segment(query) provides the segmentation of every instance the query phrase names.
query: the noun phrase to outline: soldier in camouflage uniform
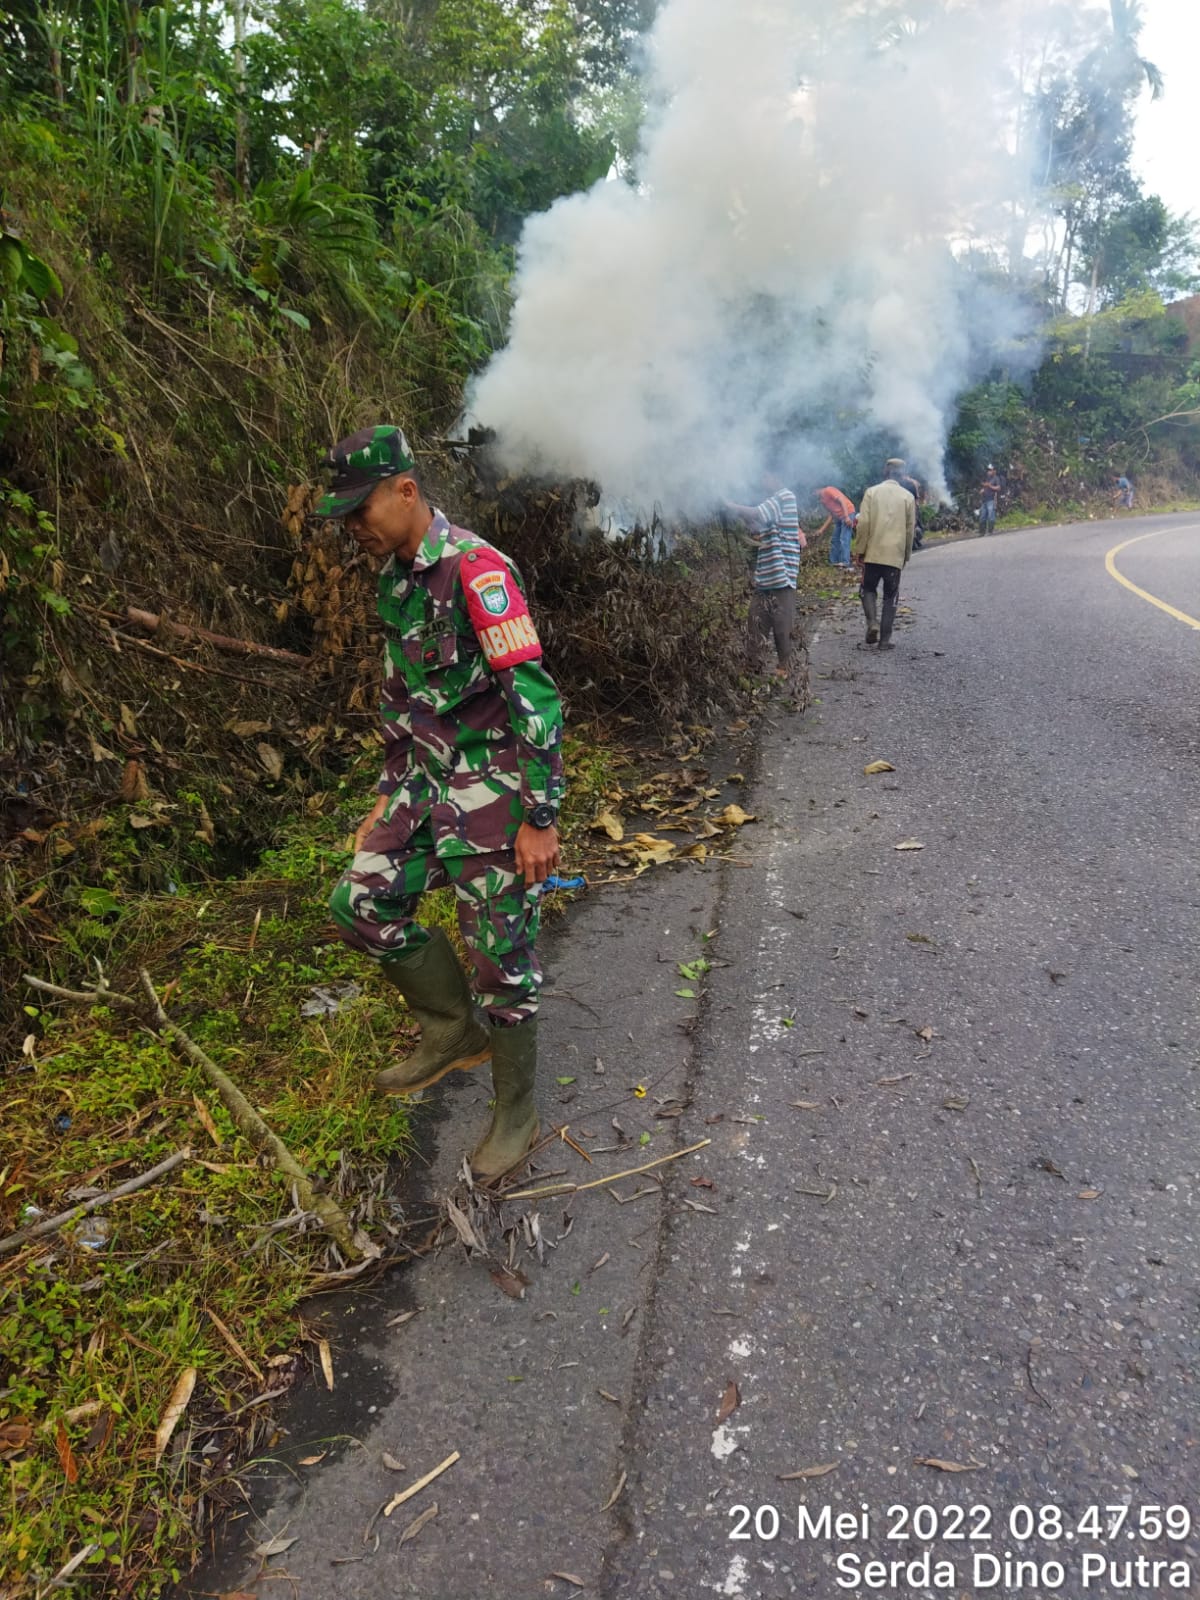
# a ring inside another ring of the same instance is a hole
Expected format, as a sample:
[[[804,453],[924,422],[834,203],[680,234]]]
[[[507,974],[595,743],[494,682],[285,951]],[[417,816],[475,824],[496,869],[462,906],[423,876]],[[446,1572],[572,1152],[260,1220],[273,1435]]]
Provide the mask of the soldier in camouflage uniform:
[[[377,1088],[392,1094],[414,1093],[455,1070],[468,1070],[491,1058],[495,1098],[491,1126],[472,1156],[473,1169],[484,1179],[496,1178],[518,1163],[538,1137],[534,1091],[540,970],[535,953],[540,883],[559,866],[557,815],[563,792],[561,707],[515,570],[506,557],[429,506],[414,475],[412,453],[400,428],[379,425],[342,440],[328,456],[334,483],[313,513],[320,518],[342,518],[362,551],[383,561],[377,601],[386,639],[381,712],[385,758],[375,806],[358,831],[353,862],[332,895],[331,912],[341,938],[376,962],[383,977],[401,991],[423,1029],[416,1053],[376,1076]],[[474,992],[487,1024],[477,1021],[463,971],[444,931],[428,931],[414,919],[423,892],[449,883],[456,892],[460,928],[474,967]]]

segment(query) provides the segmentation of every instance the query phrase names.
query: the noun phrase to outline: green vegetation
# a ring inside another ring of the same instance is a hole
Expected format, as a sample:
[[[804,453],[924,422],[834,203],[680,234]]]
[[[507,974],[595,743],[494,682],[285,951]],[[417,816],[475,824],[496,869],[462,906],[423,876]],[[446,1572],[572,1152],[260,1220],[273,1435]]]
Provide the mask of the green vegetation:
[[[5,1163],[0,1173],[0,1216],[17,1226],[60,1208],[73,1187],[110,1188],[188,1145],[196,1156],[166,1178],[0,1262],[0,1347],[5,1353],[0,1439],[8,1481],[0,1534],[10,1592],[48,1581],[78,1547],[94,1545],[82,1568],[90,1582],[126,1595],[152,1595],[178,1568],[225,1496],[227,1474],[263,1431],[252,1413],[236,1424],[221,1420],[267,1387],[290,1384],[309,1360],[296,1311],[317,1270],[334,1265],[326,1236],[298,1228],[286,1182],[258,1160],[198,1071],[121,1015],[48,1002],[27,991],[24,1054],[5,1086]],[[79,981],[92,955],[104,961],[114,989],[130,992],[138,965],[148,965],[180,1024],[228,1070],[308,1170],[360,1217],[410,1142],[407,1107],[370,1094],[370,1076],[392,1057],[405,1030],[404,1010],[330,934],[323,901],[344,860],[345,817],[329,816],[295,827],[246,878],[139,896],[125,887],[80,889],[75,915],[60,927]],[[154,1438],[173,1387],[188,1367],[198,1372],[196,1389],[172,1448],[156,1464]],[[106,875],[120,884],[119,854],[106,853]],[[372,1229],[386,1241],[390,1218],[382,1206]],[[443,921],[451,908],[442,900],[430,912]]]

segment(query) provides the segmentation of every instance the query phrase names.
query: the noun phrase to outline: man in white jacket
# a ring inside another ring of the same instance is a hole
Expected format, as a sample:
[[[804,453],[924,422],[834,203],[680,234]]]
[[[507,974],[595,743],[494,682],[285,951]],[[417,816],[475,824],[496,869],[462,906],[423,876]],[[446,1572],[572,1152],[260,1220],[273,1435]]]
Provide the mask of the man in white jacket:
[[[899,482],[907,470],[905,461],[893,458],[886,463],[886,475],[883,481],[867,489],[860,508],[853,557],[862,574],[860,593],[867,624],[866,641],[868,645],[877,644],[880,650],[894,649],[891,637],[897,608],[901,571],[911,558],[916,524],[916,505],[913,495]],[[877,614],[878,592],[881,580],[883,585],[882,617]]]

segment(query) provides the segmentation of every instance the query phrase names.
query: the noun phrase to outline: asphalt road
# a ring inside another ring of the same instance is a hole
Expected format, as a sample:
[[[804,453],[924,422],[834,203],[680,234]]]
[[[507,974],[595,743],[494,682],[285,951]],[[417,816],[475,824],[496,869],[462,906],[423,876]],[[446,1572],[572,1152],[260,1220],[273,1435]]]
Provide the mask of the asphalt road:
[[[551,945],[543,1097],[598,1155],[589,1169],[567,1150],[552,1165],[584,1180],[708,1138],[710,1146],[649,1178],[539,1208],[549,1247],[520,1302],[501,1295],[480,1265],[449,1251],[350,1301],[342,1313],[334,1395],[312,1392],[291,1411],[251,1510],[185,1592],[514,1600],[582,1592],[611,1600],[1021,1594],[1084,1596],[1200,1594],[1200,808],[1200,522],[1124,520],[978,539],[922,552],[906,572],[895,652],[865,652],[852,590],[812,644],[815,707],[802,717],[781,708],[763,732],[737,866],[669,871],[587,901]],[[485,1084],[439,1091],[428,1193],[443,1192],[485,1109]],[[716,959],[697,1011],[677,993],[678,965],[704,948]],[[457,1448],[461,1461],[385,1523],[382,1503]],[[402,1545],[402,1526],[437,1501],[439,1513]],[[296,1541],[278,1558],[247,1558],[274,1536]]]
[[[714,1593],[760,1600],[850,1594],[1200,1594],[1200,1012],[1200,524],[1162,518],[997,536],[921,553],[906,573],[898,648],[887,657],[855,648],[858,619],[818,640],[813,654],[821,705],[797,728],[783,723],[764,750],[754,808],[771,820],[753,870],[729,877],[718,947],[735,965],[715,973],[696,1068],[696,1128],[716,1112],[743,1118],[707,1165],[722,1204],[703,1230],[674,1225],[655,1304],[628,1539],[613,1549],[601,1592],[614,1600]],[[952,1568],[867,1570],[867,1560],[910,1562],[929,1549],[906,1516],[924,1504],[938,1533],[979,1533],[931,1546]],[[1155,1505],[1186,1505],[1196,1526],[1180,1542],[1156,1541]],[[823,1507],[870,1516],[843,1541],[822,1531]],[[1105,566],[1109,548],[1134,538],[1113,563],[1127,580],[1190,618],[1172,615],[1118,582]],[[1003,1568],[1006,1556],[1038,1563],[1036,1579]],[[863,776],[874,759],[891,761],[895,773]],[[718,1423],[730,1382],[741,1403]],[[981,1507],[960,1526],[947,1506]],[[1129,1573],[1138,1556],[1170,1565]],[[818,1531],[800,1537],[800,1505]]]

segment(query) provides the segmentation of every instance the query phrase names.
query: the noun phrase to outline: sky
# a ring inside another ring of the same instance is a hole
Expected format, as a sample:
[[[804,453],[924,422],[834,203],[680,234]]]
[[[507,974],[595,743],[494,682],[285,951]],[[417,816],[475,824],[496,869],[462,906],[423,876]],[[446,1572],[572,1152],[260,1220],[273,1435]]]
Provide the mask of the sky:
[[[1173,213],[1190,213],[1200,221],[1200,47],[1200,3],[1196,0],[1144,0],[1144,25],[1139,52],[1159,66],[1167,80],[1163,97],[1154,103],[1146,93],[1139,107],[1133,164],[1150,192],[1157,193]]]

